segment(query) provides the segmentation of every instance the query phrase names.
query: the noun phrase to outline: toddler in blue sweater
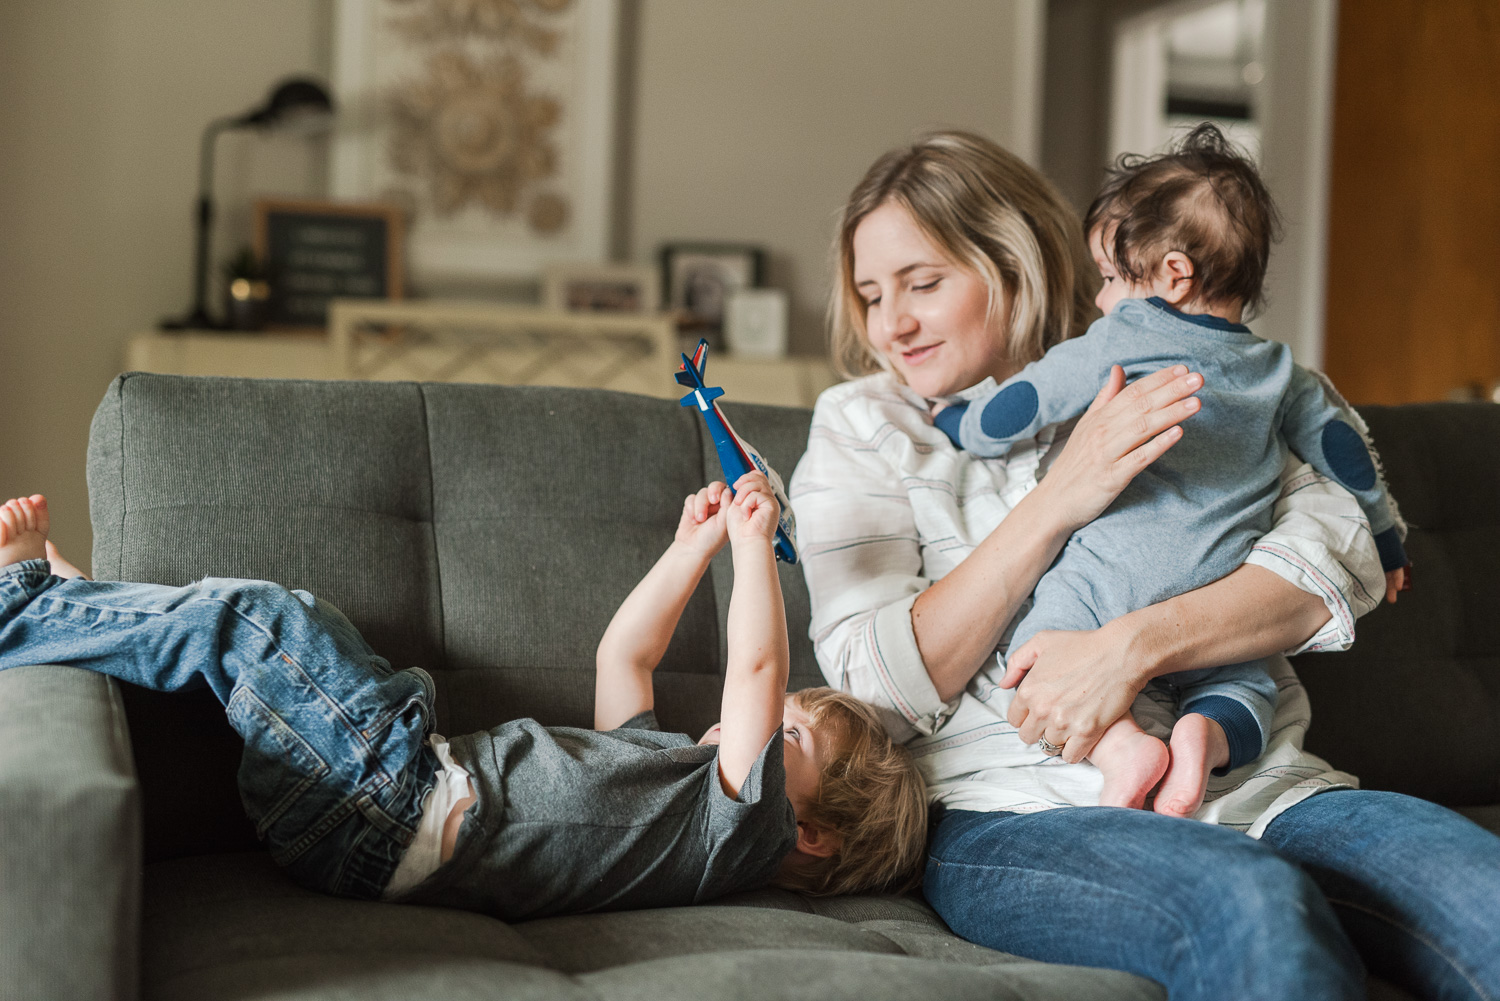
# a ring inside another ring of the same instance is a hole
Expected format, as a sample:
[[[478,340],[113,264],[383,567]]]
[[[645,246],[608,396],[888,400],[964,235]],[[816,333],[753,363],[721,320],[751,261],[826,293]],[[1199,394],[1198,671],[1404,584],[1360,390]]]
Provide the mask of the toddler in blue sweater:
[[[1136,478],[1102,516],[1074,534],[1036,589],[1033,606],[1015,628],[1010,650],[1043,630],[1091,630],[1121,615],[1214,581],[1241,565],[1256,540],[1268,531],[1288,450],[1354,494],[1370,524],[1386,575],[1389,600],[1404,584],[1403,530],[1357,420],[1314,374],[1294,364],[1288,346],[1258,338],[1240,321],[1257,307],[1278,215],[1256,169],[1211,125],[1203,125],[1163,156],[1122,158],[1087,215],[1084,227],[1105,283],[1095,302],[1106,315],[1080,337],[1062,343],[984,396],[937,412],[935,422],[962,447],[986,458],[1005,454],[1012,444],[1083,413],[1116,363],[1130,380],[1178,363],[1202,373],[1201,407],[1176,445]],[[1161,676],[1152,686],[1177,708],[1170,749],[1128,714],[1108,728],[1088,756],[1104,776],[1101,805],[1143,807],[1154,789],[1156,811],[1188,817],[1201,806],[1210,769],[1238,768],[1264,752],[1277,692],[1260,661]],[[1041,750],[1061,753],[1044,735]]]

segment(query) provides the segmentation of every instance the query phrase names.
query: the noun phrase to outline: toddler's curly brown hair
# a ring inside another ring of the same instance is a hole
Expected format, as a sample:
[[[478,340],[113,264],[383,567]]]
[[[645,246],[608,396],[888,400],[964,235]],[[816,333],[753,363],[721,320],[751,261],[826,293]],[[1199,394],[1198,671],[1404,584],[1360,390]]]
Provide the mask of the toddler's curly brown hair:
[[[1180,251],[1193,262],[1196,282],[1191,299],[1210,304],[1240,302],[1247,319],[1260,308],[1271,245],[1280,235],[1281,220],[1277,208],[1254,163],[1212,123],[1202,123],[1164,153],[1150,157],[1128,154],[1119,158],[1109,170],[1106,181],[1084,218],[1084,234],[1100,233],[1104,250],[1121,276],[1133,283],[1143,283],[1169,252]]]

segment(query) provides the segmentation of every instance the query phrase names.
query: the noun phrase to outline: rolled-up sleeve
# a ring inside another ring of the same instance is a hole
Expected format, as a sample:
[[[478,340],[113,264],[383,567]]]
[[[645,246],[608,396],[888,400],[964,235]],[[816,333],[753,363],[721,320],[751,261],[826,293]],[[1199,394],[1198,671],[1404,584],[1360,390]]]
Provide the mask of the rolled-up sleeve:
[[[901,435],[900,429],[875,420],[858,427],[841,408],[839,393],[823,396],[814,411],[808,447],[793,475],[790,496],[796,512],[798,547],[811,602],[810,634],[819,665],[829,684],[881,709],[896,740],[934,732],[957,705],[940,699],[920,655],[911,621],[912,603],[931,583],[922,574],[921,546],[910,500],[902,486],[901,475],[881,449],[891,435]]]
[[[1369,525],[1355,498],[1293,455],[1281,474],[1281,491],[1274,507],[1272,529],[1254,546],[1246,562],[1274,572],[1302,590],[1322,598],[1330,612],[1330,620],[1309,640],[1284,652],[1289,655],[1304,652],[1347,649],[1355,639],[1355,620],[1375,608],[1385,593],[1384,574]]]

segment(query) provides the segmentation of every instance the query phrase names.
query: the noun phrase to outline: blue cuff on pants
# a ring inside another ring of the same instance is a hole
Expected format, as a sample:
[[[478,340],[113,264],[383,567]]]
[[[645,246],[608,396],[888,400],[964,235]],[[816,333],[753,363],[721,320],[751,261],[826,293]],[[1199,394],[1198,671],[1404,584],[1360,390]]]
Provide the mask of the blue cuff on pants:
[[[1383,569],[1388,572],[1394,570],[1401,569],[1408,565],[1408,560],[1397,529],[1393,527],[1375,535],[1374,539]]]
[[[1196,713],[1218,722],[1224,731],[1228,742],[1230,758],[1227,766],[1213,770],[1213,775],[1222,775],[1260,756],[1264,749],[1264,738],[1254,714],[1243,704],[1229,697],[1217,695],[1207,695],[1202,698],[1184,706],[1184,712]]]

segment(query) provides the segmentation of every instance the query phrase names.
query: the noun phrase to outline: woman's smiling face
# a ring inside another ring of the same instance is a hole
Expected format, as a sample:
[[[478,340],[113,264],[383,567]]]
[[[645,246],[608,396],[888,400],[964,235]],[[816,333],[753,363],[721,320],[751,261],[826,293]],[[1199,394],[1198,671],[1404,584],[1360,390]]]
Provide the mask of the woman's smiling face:
[[[992,376],[1001,381],[1014,373],[1015,367],[1005,356],[1006,340],[1002,320],[991,317],[989,286],[978,274],[951,261],[901,205],[887,201],[861,220],[853,234],[853,279],[865,306],[865,325],[870,344],[917,394],[930,398],[953,394]],[[1002,318],[1008,311],[1004,300],[993,313]]]

